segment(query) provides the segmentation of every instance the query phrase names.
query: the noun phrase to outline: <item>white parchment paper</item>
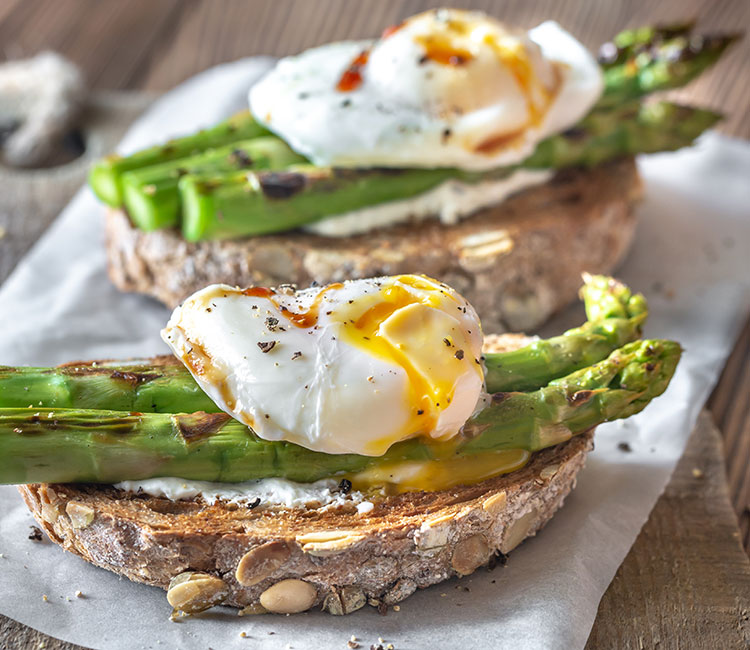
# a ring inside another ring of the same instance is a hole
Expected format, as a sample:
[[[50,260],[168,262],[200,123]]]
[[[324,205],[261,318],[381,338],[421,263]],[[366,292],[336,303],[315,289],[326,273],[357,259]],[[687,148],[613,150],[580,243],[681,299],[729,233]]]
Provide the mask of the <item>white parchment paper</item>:
[[[289,617],[236,617],[233,610],[221,609],[176,624],[168,621],[170,609],[161,590],[131,583],[90,565],[50,543],[27,540],[31,518],[13,487],[0,487],[0,612],[54,636],[90,647],[126,650],[137,648],[344,648],[353,633],[366,649],[380,637],[400,648],[462,647],[525,648],[583,648],[600,599],[669,478],[697,416],[727,356],[750,303],[750,145],[709,134],[693,150],[650,156],[640,162],[647,189],[635,245],[619,276],[649,297],[651,309],[646,335],[678,339],[685,347],[685,356],[667,393],[641,414],[627,421],[599,427],[596,448],[566,505],[539,536],[514,551],[507,566],[421,591],[383,618],[369,607],[343,619],[316,612]],[[88,190],[82,189],[0,290],[0,363],[49,365],[73,359],[139,356],[166,351],[157,334],[169,315],[166,309],[147,298],[119,293],[107,282],[102,241],[102,210]],[[246,88],[270,63],[256,59],[220,66],[190,80],[158,101],[130,130],[120,150],[126,152],[218,121],[244,104]],[[546,328],[553,332],[584,319],[579,306]],[[630,454],[617,449],[620,442],[630,443]]]

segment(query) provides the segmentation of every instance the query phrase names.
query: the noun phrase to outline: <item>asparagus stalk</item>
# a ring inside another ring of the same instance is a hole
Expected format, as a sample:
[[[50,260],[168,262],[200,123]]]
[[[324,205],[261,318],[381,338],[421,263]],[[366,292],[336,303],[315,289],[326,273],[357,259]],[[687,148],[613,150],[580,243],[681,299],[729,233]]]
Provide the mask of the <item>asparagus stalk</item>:
[[[297,154],[280,139],[271,135],[233,143],[226,146],[208,150],[193,156],[133,170],[122,174],[123,200],[129,215],[134,224],[142,230],[147,231],[178,225],[181,207],[178,186],[179,179],[186,174],[197,175],[235,172],[239,170],[284,168],[289,165],[307,162],[305,158]]]
[[[104,157],[93,166],[89,176],[89,184],[98,197],[104,202],[114,207],[122,206],[122,174],[128,171],[188,156],[215,147],[268,134],[267,130],[256,122],[249,111],[244,111],[215,126],[184,137],[171,140],[164,144],[148,148],[126,157],[115,154]]]
[[[616,107],[654,92],[680,87],[687,84],[716,62],[727,48],[741,36],[737,34],[702,36],[689,36],[689,24],[669,28],[637,30],[619,35],[613,44],[604,44],[603,51],[614,59],[610,63],[606,57],[604,67],[605,91],[593,110]]]
[[[641,336],[641,327],[648,315],[646,299],[640,294],[633,294],[629,288],[611,278],[585,274],[581,295],[584,301],[588,320],[581,326],[549,339],[536,341],[524,347],[508,352],[485,355],[486,383],[488,393],[534,390],[546,385],[555,378],[563,376],[604,359],[612,351]]]
[[[682,36],[688,36],[696,24],[694,20],[679,23],[651,26],[645,26],[620,32],[610,41],[605,43],[600,47],[599,56],[599,63],[605,70],[624,63],[639,53],[654,46],[659,43]]]
[[[311,451],[292,443],[263,441],[248,428],[223,413],[168,414],[66,409],[0,409],[0,483],[59,482],[114,482],[164,476],[213,481],[234,482],[270,477],[281,477],[305,483],[393,462],[467,457],[492,450],[523,449],[532,452],[561,442],[600,423],[635,414],[666,389],[681,354],[680,346],[675,342],[654,340],[629,343],[596,365],[577,371],[534,392],[497,393],[492,403],[473,417],[457,440],[437,444],[414,439],[395,444],[383,457],[370,457],[351,454],[334,455]]]
[[[668,103],[661,103],[590,116],[577,128],[544,140],[531,157],[519,165],[480,173],[447,168],[437,169],[342,169],[308,166],[293,166],[283,172],[264,172],[238,173],[211,178],[184,176],[179,183],[183,209],[182,234],[187,241],[234,238],[289,230],[326,217],[418,195],[451,178],[470,182],[502,178],[519,168],[558,168],[577,165],[593,165],[617,156],[646,152],[672,150],[691,144],[696,137],[720,118],[711,111],[689,108]]]
[[[171,363],[164,363],[159,360],[70,364],[58,368],[0,367],[0,408],[65,408],[167,413],[203,411],[218,412],[218,408],[202,390],[184,367],[168,356]],[[586,274],[581,292],[585,305],[588,321],[578,328],[570,330],[561,336],[539,341],[515,351],[485,354],[487,392],[533,390],[544,386],[554,379],[601,360],[615,349],[640,336],[641,326],[647,316],[647,305],[642,295],[632,293],[627,287],[611,278]]]
[[[140,363],[128,362],[117,364],[79,364],[53,368],[13,367],[0,366],[0,407],[22,407],[47,409],[58,408],[89,409],[152,413],[178,413],[200,411],[212,413],[220,410],[202,390],[182,364],[155,364],[152,360]]]
[[[678,343],[662,340],[633,341],[615,351],[605,360],[553,381],[549,385],[534,392],[496,393],[493,397],[494,405],[484,409],[468,422],[464,429],[467,434],[477,436],[461,446],[461,452],[467,454],[499,449],[508,449],[520,444],[525,449],[533,451],[556,444],[599,423],[628,417],[640,411],[653,399],[666,390],[681,355],[681,349]]]

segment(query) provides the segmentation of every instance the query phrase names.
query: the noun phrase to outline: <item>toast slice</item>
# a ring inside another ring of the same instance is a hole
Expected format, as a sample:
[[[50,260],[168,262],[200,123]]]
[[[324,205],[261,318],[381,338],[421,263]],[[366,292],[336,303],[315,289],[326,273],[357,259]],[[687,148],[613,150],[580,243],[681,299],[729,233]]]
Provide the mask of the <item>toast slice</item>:
[[[317,605],[333,614],[351,613],[368,603],[383,610],[420,589],[498,561],[527,537],[535,534],[563,504],[593,444],[593,429],[556,446],[537,452],[523,469],[475,484],[441,491],[408,493],[372,499],[374,508],[361,514],[353,503],[330,508],[310,503],[306,508],[244,507],[221,501],[211,504],[199,499],[179,501],[122,491],[112,486],[60,484],[25,485],[18,487],[31,512],[53,541],[90,562],[134,580],[169,589],[168,597],[174,608],[194,612],[219,601],[252,612],[295,613]],[[530,339],[522,335],[487,336],[485,348],[496,352],[524,346]]]
[[[526,190],[455,225],[446,226],[435,220],[395,226],[352,237],[329,238],[298,231],[246,239],[186,243],[176,230],[142,232],[133,226],[124,211],[110,210],[105,218],[109,276],[119,289],[149,294],[171,307],[207,284],[276,286],[288,283],[306,287],[314,281],[324,284],[350,279],[417,272],[440,278],[463,295],[478,311],[486,331],[498,332],[531,330],[576,298],[582,271],[609,274],[620,262],[631,244],[636,224],[635,208],[643,192],[633,157],[627,157],[590,168],[559,171],[549,182]]]

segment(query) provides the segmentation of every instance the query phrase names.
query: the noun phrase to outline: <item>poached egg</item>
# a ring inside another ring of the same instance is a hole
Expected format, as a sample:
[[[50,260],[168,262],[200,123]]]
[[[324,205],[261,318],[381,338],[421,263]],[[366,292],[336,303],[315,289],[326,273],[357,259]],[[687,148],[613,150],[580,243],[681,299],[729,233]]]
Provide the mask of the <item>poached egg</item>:
[[[602,94],[603,82],[599,65],[585,47],[556,23],[549,20],[528,32],[507,26],[483,13],[451,9],[436,9],[419,14],[387,30],[379,40],[332,43],[283,59],[249,93],[250,109],[257,119],[318,165],[352,166],[447,167],[480,170],[517,163],[531,154],[539,141],[578,122]]]
[[[243,290],[225,285],[212,285],[192,295],[176,309],[161,336],[217,405],[266,440],[283,440],[328,454],[353,453],[379,457],[395,442],[419,436],[445,440],[457,434],[483,397],[482,334],[479,318],[469,302],[448,286],[425,276],[403,275],[351,281],[296,291],[290,285],[274,289],[255,287]]]

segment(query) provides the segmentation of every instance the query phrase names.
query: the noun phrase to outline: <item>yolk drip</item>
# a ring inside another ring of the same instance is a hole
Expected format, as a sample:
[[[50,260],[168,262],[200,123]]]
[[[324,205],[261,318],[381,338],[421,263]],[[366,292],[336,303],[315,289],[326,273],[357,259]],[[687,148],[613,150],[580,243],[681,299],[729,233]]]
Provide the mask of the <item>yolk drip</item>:
[[[499,475],[515,471],[526,465],[531,456],[530,452],[520,449],[514,449],[482,453],[472,456],[422,461],[401,461],[378,464],[355,474],[347,475],[354,489],[365,492],[369,490],[385,487],[387,493],[398,493],[418,491],[433,491],[449,489],[459,485],[471,485]]]
[[[555,92],[549,90],[540,82],[535,73],[527,50],[522,43],[514,38],[500,39],[488,34],[483,41],[494,51],[499,61],[511,71],[516,81],[526,97],[529,114],[528,126],[539,126],[550,104]],[[536,100],[535,92],[539,94],[540,98],[539,104]]]
[[[421,305],[435,310],[435,315],[440,314],[441,293],[455,303],[455,298],[449,293],[424,279],[413,276],[401,276],[395,279],[400,283],[412,287],[421,293],[414,293],[396,283],[380,289],[380,300],[358,315],[352,312],[359,309],[356,303],[350,308],[338,309],[333,315],[345,325],[344,331],[346,340],[371,355],[395,364],[403,369],[408,378],[409,392],[406,402],[410,409],[409,418],[402,430],[390,433],[387,437],[372,441],[369,452],[378,453],[397,441],[423,434],[428,434],[436,428],[441,411],[449,406],[453,397],[456,375],[462,371],[463,366],[457,366],[454,373],[432,373],[415,363],[413,351],[408,348],[428,345],[432,349],[442,351],[446,347],[445,340],[452,335],[444,329],[426,332],[435,335],[425,340],[425,330],[411,326],[409,306]],[[391,329],[406,334],[398,340],[407,342],[396,342],[382,330],[383,323],[397,313],[396,322],[390,321]],[[417,314],[416,325],[422,324],[430,312]],[[447,363],[463,363],[451,355]],[[477,365],[477,372],[481,373],[481,368]]]

